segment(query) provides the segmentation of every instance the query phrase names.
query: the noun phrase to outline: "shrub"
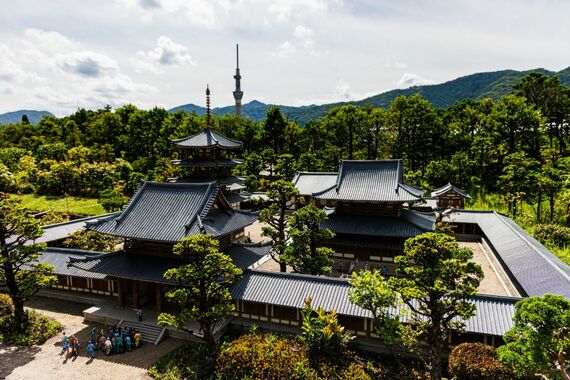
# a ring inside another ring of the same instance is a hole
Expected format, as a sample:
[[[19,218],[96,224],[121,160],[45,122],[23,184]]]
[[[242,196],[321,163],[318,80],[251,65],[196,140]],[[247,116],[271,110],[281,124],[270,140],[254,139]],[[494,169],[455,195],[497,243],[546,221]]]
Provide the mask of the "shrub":
[[[570,227],[563,226],[554,224],[540,224],[536,226],[534,233],[534,237],[544,243],[548,242],[559,247],[570,245]]]
[[[239,379],[246,378],[254,380],[285,379],[316,379],[316,375],[310,367],[307,346],[294,338],[281,337],[271,334],[246,334],[235,340],[222,346],[217,359],[216,366],[219,377],[223,379]]]
[[[13,318],[4,318],[0,327],[0,340],[10,344],[27,346],[35,344],[42,344],[47,340],[63,330],[63,326],[58,322],[51,318],[42,315],[32,310],[27,310],[25,313],[25,321],[24,327],[20,333],[15,333],[16,330],[13,325],[15,322]]]
[[[464,343],[455,347],[449,355],[449,371],[454,379],[468,380],[489,379],[510,379],[512,376],[507,369],[498,359],[495,347],[480,343]]]
[[[352,337],[344,331],[344,327],[338,322],[337,316],[335,311],[327,312],[321,307],[313,309],[311,304],[312,300],[309,298],[305,300],[305,306],[302,312],[303,318],[301,339],[308,345],[312,359],[331,358],[338,358],[338,356],[343,354],[349,341]]]
[[[148,370],[149,375],[156,379],[165,380],[171,380],[184,379],[195,380],[207,378],[206,373],[207,369],[204,365],[208,353],[205,344],[193,342],[188,342],[178,349],[173,351],[162,357],[154,364]]]
[[[12,299],[8,294],[0,293],[0,320],[5,317],[13,315],[14,311],[14,305]]]

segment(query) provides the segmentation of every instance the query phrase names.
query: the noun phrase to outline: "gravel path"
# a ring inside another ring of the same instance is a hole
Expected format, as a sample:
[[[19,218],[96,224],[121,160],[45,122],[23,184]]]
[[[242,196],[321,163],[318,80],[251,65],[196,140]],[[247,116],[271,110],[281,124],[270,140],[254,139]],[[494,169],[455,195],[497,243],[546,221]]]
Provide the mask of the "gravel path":
[[[89,339],[90,331],[94,325],[89,325],[83,322],[82,310],[88,307],[84,304],[75,303],[38,297],[28,304],[43,314],[54,318],[64,325],[65,331],[69,335],[75,334],[80,340],[82,348],[78,358],[66,360],[62,353],[61,334],[50,339],[41,346],[25,347],[17,347],[0,344],[0,379],[34,380],[63,379],[67,378],[108,380],[115,379],[150,379],[146,372],[147,368],[163,355],[179,346],[183,342],[169,337],[157,346],[147,343],[140,348],[127,353],[107,357],[98,352],[93,362],[88,360],[85,347]]]

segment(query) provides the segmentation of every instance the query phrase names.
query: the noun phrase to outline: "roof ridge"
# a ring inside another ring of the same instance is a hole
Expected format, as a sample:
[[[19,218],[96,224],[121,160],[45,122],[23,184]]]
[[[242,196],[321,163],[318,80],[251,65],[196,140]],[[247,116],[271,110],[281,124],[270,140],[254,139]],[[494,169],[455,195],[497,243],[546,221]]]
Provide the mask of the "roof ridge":
[[[103,254],[108,254],[108,253],[101,251],[97,251],[78,249],[74,248],[62,247],[45,247],[47,248],[43,251],[45,252],[62,254],[67,253],[67,254],[72,253],[91,255],[91,256]]]
[[[114,219],[116,223],[118,223],[122,221],[125,215],[132,210],[133,206],[138,200],[141,196],[143,190],[149,182],[144,180],[143,181],[143,182],[135,194],[131,199],[126,208],[122,211],[118,217]]]

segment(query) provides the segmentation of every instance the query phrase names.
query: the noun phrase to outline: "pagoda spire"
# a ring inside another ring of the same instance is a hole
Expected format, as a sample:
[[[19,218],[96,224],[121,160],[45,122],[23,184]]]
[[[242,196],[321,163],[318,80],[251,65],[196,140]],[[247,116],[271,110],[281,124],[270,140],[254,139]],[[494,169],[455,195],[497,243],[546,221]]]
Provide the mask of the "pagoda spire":
[[[211,112],[210,95],[210,91],[209,86],[207,83],[206,96],[206,123],[205,127],[207,128],[211,128]]]
[[[241,102],[243,95],[243,91],[241,91],[241,78],[239,66],[239,46],[240,45],[236,44],[236,74],[234,75],[235,83],[235,90],[233,94],[235,101],[235,113],[237,116],[241,116]]]

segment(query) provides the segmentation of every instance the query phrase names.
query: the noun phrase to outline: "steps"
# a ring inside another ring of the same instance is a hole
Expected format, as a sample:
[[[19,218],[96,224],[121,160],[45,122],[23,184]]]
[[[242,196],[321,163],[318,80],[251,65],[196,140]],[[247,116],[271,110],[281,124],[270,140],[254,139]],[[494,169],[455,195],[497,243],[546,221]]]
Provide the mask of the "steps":
[[[165,338],[166,334],[166,328],[158,326],[145,324],[140,322],[130,321],[125,320],[119,325],[123,328],[132,328],[140,331],[142,335],[142,341],[150,343],[157,344]]]

